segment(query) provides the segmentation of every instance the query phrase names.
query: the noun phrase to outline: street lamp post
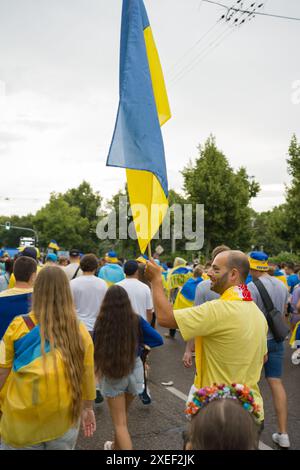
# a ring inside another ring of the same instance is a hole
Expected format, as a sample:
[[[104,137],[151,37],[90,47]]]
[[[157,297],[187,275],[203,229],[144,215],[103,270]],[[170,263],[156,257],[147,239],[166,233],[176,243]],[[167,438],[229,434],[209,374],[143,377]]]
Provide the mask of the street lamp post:
[[[36,231],[30,228],[24,227],[14,226],[9,224],[11,223],[7,222],[6,223],[5,225],[1,224],[0,225],[1,227],[5,227],[8,230],[12,229],[25,230],[32,232],[34,235],[35,241],[37,246],[38,244],[38,236]]]

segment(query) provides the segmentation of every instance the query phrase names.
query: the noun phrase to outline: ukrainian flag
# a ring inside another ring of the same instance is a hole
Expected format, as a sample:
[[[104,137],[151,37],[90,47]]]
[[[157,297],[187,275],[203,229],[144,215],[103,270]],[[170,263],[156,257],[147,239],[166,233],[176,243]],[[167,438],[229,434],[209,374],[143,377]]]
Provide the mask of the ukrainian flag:
[[[31,308],[31,301],[32,293],[23,293],[25,294],[9,295],[0,297],[0,340],[5,335],[6,330],[13,319],[18,315],[24,315],[28,314]]]
[[[293,331],[293,333],[290,340],[290,344],[292,347],[296,347],[296,344],[293,344],[297,341],[300,341],[300,322],[298,322],[295,327]]]
[[[274,272],[274,276],[279,280],[288,288],[287,278],[286,277],[283,272],[278,269],[277,268]]]
[[[59,249],[59,247],[56,241],[55,240],[51,240],[48,246],[48,248],[58,251]]]
[[[167,281],[168,290],[170,290],[183,287],[187,280],[193,276],[193,271],[191,267],[181,265],[174,268],[169,271],[168,270]]]
[[[193,307],[195,299],[196,291],[198,284],[203,281],[203,277],[195,278],[191,277],[193,278],[188,279],[180,290],[177,295],[173,306],[174,310],[188,308]]]
[[[126,168],[128,192],[136,231],[141,253],[145,252],[147,246],[159,228],[168,209],[168,185],[163,140],[160,128],[171,116],[163,75],[157,51],[144,4],[142,0],[123,0],[120,54],[120,100],[114,133],[106,165]]]

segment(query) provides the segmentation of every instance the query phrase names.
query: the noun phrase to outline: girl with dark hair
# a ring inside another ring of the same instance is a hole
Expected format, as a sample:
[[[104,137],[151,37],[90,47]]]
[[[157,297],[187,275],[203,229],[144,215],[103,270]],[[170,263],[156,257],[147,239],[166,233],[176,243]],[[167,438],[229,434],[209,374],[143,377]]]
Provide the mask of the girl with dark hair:
[[[114,442],[107,441],[104,446],[104,450],[132,450],[132,443],[127,426],[129,406],[135,397],[144,391],[144,382],[143,366],[141,356],[144,344],[151,347],[160,346],[163,342],[161,336],[142,318],[133,311],[127,292],[120,286],[115,285],[110,287],[105,296],[94,328],[95,366],[97,378],[101,381],[101,393],[107,400],[114,427]]]

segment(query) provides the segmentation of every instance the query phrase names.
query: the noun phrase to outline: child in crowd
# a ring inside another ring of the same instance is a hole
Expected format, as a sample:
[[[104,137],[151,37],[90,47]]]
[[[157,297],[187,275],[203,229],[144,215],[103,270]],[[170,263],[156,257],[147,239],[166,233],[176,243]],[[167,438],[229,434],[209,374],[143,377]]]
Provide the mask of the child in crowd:
[[[259,407],[255,404],[252,393],[245,385],[234,384],[230,386],[222,385],[202,388],[194,393],[193,399],[188,405],[186,412],[188,415],[192,416],[188,431],[184,435],[184,450],[258,450],[259,434],[260,426],[256,420],[259,418]]]

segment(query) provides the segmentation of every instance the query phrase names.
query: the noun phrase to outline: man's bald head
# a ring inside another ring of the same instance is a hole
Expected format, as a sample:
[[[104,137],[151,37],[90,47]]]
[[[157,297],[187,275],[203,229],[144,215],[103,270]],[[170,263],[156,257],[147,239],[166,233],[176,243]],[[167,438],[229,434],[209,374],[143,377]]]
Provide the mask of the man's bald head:
[[[227,256],[228,256],[227,261],[227,265],[229,270],[230,269],[236,268],[239,272],[242,283],[246,283],[245,282],[249,273],[250,267],[250,266],[247,255],[246,256],[243,252],[236,250],[231,250],[226,252]]]
[[[211,280],[211,289],[220,294],[221,294],[227,289],[232,286],[245,283],[250,268],[248,258],[245,254],[240,251],[228,250],[230,251],[225,251],[217,255],[213,261],[212,268],[207,272]]]

